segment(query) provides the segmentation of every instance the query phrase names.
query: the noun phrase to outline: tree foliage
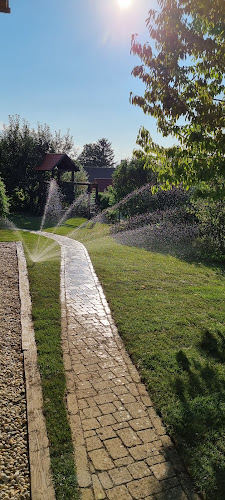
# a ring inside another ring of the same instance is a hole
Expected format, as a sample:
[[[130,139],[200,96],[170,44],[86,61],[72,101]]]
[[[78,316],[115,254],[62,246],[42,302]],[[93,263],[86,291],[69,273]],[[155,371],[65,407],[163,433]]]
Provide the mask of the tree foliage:
[[[152,42],[141,45],[135,36],[132,37],[131,52],[140,58],[141,64],[133,69],[133,75],[141,79],[145,85],[146,89],[143,96],[131,95],[131,102],[143,109],[144,113],[156,117],[158,129],[165,137],[171,134],[178,140],[179,145],[165,149],[153,143],[149,132],[144,129],[140,130],[137,142],[144,152],[137,151],[137,155],[146,157],[147,163],[149,157],[155,159],[155,169],[159,169],[159,180],[167,187],[182,182],[185,187],[201,182],[213,185],[216,192],[223,195],[224,191],[225,165],[225,38],[225,5],[224,0],[159,0],[160,12],[151,9],[146,22]]]
[[[31,129],[29,123],[23,120],[21,125],[20,116],[9,116],[9,124],[4,126],[0,136],[0,174],[5,184],[11,203],[13,209],[19,208],[33,211],[37,208],[38,200],[39,179],[37,173],[33,169],[41,163],[45,153],[71,153],[73,150],[73,141],[69,134],[62,136],[60,132],[56,132],[52,134],[48,125],[43,125],[38,124],[37,130]]]
[[[95,143],[86,144],[83,148],[83,150],[79,156],[78,159],[83,166],[84,167],[113,167],[114,163],[114,152],[112,148],[112,144],[106,138],[102,138]]]
[[[115,195],[115,200],[118,201],[122,200],[125,196],[144,185],[148,183],[156,183],[156,175],[151,170],[144,168],[146,162],[142,159],[136,159],[134,158],[130,160],[123,160],[116,168],[113,174],[113,188]]]
[[[0,177],[0,217],[5,217],[8,215],[9,211],[9,202],[6,192],[5,186],[3,182]]]

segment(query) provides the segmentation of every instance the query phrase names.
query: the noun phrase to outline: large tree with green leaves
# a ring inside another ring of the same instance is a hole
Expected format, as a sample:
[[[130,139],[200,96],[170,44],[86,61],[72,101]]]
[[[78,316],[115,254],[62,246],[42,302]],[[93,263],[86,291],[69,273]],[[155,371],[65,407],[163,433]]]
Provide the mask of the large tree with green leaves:
[[[217,196],[223,196],[225,189],[225,28],[225,0],[158,0],[160,11],[150,10],[146,21],[151,41],[141,45],[135,35],[132,39],[131,53],[139,56],[141,63],[133,69],[133,75],[144,82],[146,89],[143,96],[131,95],[131,102],[141,107],[145,113],[156,117],[158,129],[165,137],[171,135],[178,140],[178,145],[166,149],[154,144],[148,131],[141,129],[137,141],[142,150],[137,155],[145,156],[147,163],[149,158],[155,160],[155,169],[159,170],[159,180],[167,187],[181,183],[187,188],[200,182],[211,187]]]
[[[83,166],[84,167],[97,167],[101,168],[106,167],[113,167],[114,163],[114,153],[112,145],[108,139],[103,138],[94,143],[86,144],[83,148],[83,150],[79,156],[78,159]]]
[[[41,163],[45,153],[71,153],[73,150],[73,141],[69,133],[62,136],[60,132],[56,132],[53,135],[48,125],[38,125],[36,130],[30,128],[29,122],[23,120],[21,124],[20,116],[9,116],[9,124],[4,126],[0,136],[0,174],[5,184],[7,192],[10,198],[12,209],[24,209],[33,211],[37,208],[38,200],[39,178],[37,173],[33,169]]]

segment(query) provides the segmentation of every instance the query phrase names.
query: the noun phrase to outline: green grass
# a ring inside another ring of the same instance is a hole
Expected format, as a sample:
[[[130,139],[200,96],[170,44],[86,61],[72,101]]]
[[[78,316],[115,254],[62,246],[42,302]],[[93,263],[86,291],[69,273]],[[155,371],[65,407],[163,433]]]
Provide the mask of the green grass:
[[[18,229],[36,230],[40,229],[42,217],[33,215],[28,213],[24,213],[22,214],[14,214],[10,215],[10,221],[12,221]],[[56,234],[67,235],[69,234],[82,224],[88,220],[82,217],[72,218],[65,221],[61,226],[56,229]],[[55,227],[50,227],[46,228],[44,227],[43,231],[53,232]]]
[[[55,232],[55,233],[60,235],[67,236],[72,235],[70,234],[77,230],[76,229],[87,221],[87,219],[82,217],[78,218],[72,218],[67,220],[60,226],[56,228],[52,227],[52,228],[43,229],[46,230],[48,232]]]
[[[45,248],[47,241],[52,247],[52,241],[27,233],[17,233],[10,231],[0,230],[0,241],[13,241],[23,238],[25,251],[27,259],[31,294],[32,298],[32,311],[38,355],[38,361],[41,375],[44,404],[44,410],[50,447],[51,464],[57,500],[75,500],[79,499],[74,465],[73,448],[70,428],[68,422],[64,401],[65,387],[65,377],[63,365],[61,343],[61,317],[59,297],[60,277],[60,247],[55,243],[54,259],[33,263],[29,256],[29,252],[34,252],[39,238],[39,247]]]
[[[169,433],[177,445],[179,451],[195,482],[196,488],[209,500],[223,500],[225,487],[225,446],[224,442],[225,430],[225,275],[223,269],[195,263],[188,263],[171,256],[153,253],[140,249],[119,245],[110,236],[102,238],[96,226],[89,234],[88,240],[86,230],[77,232],[77,239],[85,243],[97,273],[102,283],[116,323],[127,349],[140,372],[158,411],[166,425]]]

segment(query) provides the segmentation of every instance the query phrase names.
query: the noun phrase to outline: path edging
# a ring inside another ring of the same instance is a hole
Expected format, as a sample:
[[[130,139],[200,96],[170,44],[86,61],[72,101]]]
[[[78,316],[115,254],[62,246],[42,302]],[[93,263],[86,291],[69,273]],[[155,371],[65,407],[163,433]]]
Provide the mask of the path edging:
[[[51,473],[49,446],[45,421],[43,413],[43,401],[40,375],[37,360],[37,352],[35,340],[35,336],[32,319],[32,306],[29,288],[29,282],[26,261],[23,249],[22,242],[16,242],[18,263],[19,285],[19,292],[21,304],[22,351],[24,358],[24,368],[26,392],[27,408],[28,435],[31,490],[31,496],[32,500],[55,500],[55,495]]]

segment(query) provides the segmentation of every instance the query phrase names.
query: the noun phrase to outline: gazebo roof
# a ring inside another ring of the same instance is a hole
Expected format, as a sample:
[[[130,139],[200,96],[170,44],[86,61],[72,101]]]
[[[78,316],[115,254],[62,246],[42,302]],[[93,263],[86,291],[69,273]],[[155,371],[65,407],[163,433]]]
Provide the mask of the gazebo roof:
[[[9,2],[9,0],[0,0],[0,12],[9,13],[10,13]]]
[[[75,164],[66,154],[50,153],[46,153],[41,165],[38,166],[33,169],[36,171],[53,171],[53,169],[57,167],[59,170],[66,171],[78,171],[79,169]]]

